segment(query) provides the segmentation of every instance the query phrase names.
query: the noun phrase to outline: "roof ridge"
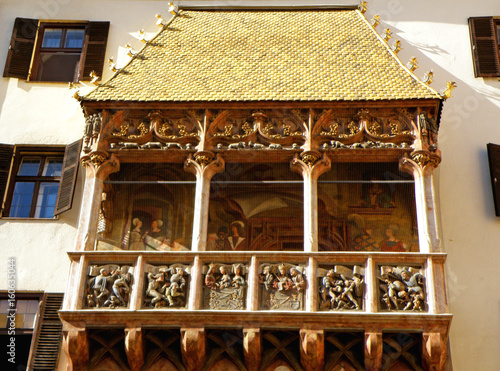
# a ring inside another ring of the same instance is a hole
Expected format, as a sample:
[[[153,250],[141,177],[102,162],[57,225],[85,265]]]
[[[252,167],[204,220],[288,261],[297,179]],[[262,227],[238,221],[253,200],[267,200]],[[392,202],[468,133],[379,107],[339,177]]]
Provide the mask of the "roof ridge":
[[[385,47],[402,68],[406,72],[415,80],[420,84],[429,90],[434,94],[441,99],[441,95],[434,89],[427,84],[422,81],[412,72],[408,69],[394,51],[389,45],[376,30],[370,23],[363,13],[356,8],[356,13],[361,17],[378,39]]]

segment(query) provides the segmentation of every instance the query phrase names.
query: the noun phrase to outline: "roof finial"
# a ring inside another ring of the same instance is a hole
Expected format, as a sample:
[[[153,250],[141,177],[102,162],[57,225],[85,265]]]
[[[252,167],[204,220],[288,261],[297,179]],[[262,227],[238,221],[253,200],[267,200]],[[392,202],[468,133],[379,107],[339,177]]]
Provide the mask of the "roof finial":
[[[398,53],[401,49],[401,41],[399,40],[395,40],[394,45],[393,43],[392,49],[395,54],[399,54]]]
[[[138,53],[134,51],[131,46],[130,43],[127,43],[125,46],[125,47],[127,50],[127,54],[129,57],[133,57],[133,56]]]
[[[380,23],[380,16],[377,14],[378,15],[374,15],[372,19],[372,23],[371,24],[373,28],[376,28]]]
[[[392,32],[389,28],[385,29],[384,34],[384,39],[387,43],[388,41],[388,40],[392,38]]]
[[[155,16],[157,19],[156,25],[160,28],[163,28],[165,25],[165,21],[162,17],[161,14],[157,13],[156,15],[155,13]]]
[[[146,43],[149,41],[146,39],[146,35],[144,29],[142,29],[138,31],[138,38],[141,42]]]
[[[177,16],[178,10],[178,6],[173,4],[174,3],[170,2],[168,3],[169,7],[169,10],[168,8],[169,13],[170,13],[175,16],[176,14]]]
[[[407,65],[408,69],[413,73],[417,68],[418,67],[417,58],[415,57],[411,57],[411,58]]]
[[[110,69],[112,72],[116,72],[117,71],[116,66],[116,62],[115,64],[114,59],[115,58],[111,57],[108,60],[109,65],[110,63]]]
[[[432,70],[430,70],[424,75],[423,82],[429,85],[433,82],[433,78],[434,74]]]
[[[451,82],[446,82],[447,86],[447,88],[440,94],[441,98],[445,100],[451,97],[451,91],[455,89],[457,86],[457,84],[453,81],[449,81]]]
[[[95,85],[98,85],[97,81],[99,80],[99,76],[97,75],[95,71],[91,71],[89,75],[91,78],[90,84],[91,83]]]
[[[362,1],[358,6],[359,11],[363,14],[367,11],[367,3],[366,1]]]

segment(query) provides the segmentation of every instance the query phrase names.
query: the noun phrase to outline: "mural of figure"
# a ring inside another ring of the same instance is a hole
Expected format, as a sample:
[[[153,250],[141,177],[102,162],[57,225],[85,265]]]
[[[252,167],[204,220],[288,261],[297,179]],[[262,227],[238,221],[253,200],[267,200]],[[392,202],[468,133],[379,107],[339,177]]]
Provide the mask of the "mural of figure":
[[[230,227],[231,235],[225,239],[225,243],[224,250],[246,250],[246,241],[244,228],[245,226],[243,222],[239,221],[234,221],[236,222],[231,223]]]
[[[217,237],[215,241],[215,250],[221,250],[221,251],[225,249],[225,242],[229,234],[228,231],[227,227],[223,226],[220,226],[217,233]]]
[[[143,224],[141,220],[138,218],[134,218],[132,222],[134,228],[130,233],[130,245],[129,249],[135,251],[140,250],[144,250],[145,246],[143,241],[143,237],[142,233],[141,228]]]
[[[380,250],[379,244],[376,241],[373,236],[374,229],[371,225],[367,224],[365,229],[359,234],[354,238],[352,245],[353,250],[360,251],[376,251]]]
[[[154,220],[151,224],[151,230],[147,231],[146,234],[150,237],[155,239],[161,242],[165,239],[165,236],[161,228],[163,225],[163,221],[161,220]]]
[[[388,226],[385,231],[386,238],[381,241],[380,246],[380,251],[397,252],[406,252],[405,248],[402,241],[397,238],[397,233],[398,235],[399,230],[398,226],[393,224]]]
[[[388,208],[395,207],[392,194],[389,188],[386,184],[374,183],[363,186],[362,197],[362,201],[365,206],[369,207],[373,207]],[[375,181],[377,180],[374,176],[369,180]]]

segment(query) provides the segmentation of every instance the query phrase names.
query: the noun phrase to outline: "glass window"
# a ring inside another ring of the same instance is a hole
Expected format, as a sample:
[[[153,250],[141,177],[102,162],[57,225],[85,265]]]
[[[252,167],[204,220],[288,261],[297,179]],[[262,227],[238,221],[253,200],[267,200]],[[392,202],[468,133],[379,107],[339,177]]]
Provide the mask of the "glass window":
[[[225,250],[229,251],[250,250],[298,251],[303,250],[303,181],[301,175],[291,172],[289,162],[285,163],[226,163],[225,171],[214,176],[211,182],[207,250]]]
[[[61,29],[50,28],[46,28],[44,34],[42,45],[43,48],[59,48],[61,45],[62,34],[63,30]]]
[[[80,48],[83,46],[84,34],[84,30],[82,29],[68,29],[66,33],[65,47],[68,48]]]
[[[9,204],[9,197],[7,201],[8,209],[8,216],[22,218],[53,218],[59,186],[59,182],[62,170],[63,162],[63,156],[48,155],[46,156],[23,156],[21,151],[19,165],[14,164],[14,166],[18,166],[17,175],[14,180],[10,202]]]
[[[414,182],[410,175],[400,172],[397,163],[338,163],[332,165],[331,170],[321,176],[318,181],[318,206],[319,248],[324,251],[335,250],[419,252],[415,203]]]

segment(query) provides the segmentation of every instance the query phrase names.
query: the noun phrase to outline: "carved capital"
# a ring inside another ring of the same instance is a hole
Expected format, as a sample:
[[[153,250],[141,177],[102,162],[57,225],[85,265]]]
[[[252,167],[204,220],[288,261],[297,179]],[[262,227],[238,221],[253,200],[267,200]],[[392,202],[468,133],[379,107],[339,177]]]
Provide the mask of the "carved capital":
[[[181,345],[182,359],[188,371],[194,371],[201,370],[205,362],[206,348],[206,334],[204,328],[181,328]]]
[[[86,370],[89,360],[89,344],[86,329],[74,327],[66,323],[65,322],[63,332],[63,348],[68,360],[68,370],[73,371]]]
[[[410,173],[414,176],[417,174],[423,175],[426,171],[427,172],[431,171],[438,166],[441,160],[440,154],[439,150],[434,152],[422,150],[423,151],[416,151],[412,152],[409,156],[402,157],[400,160],[400,170]]]
[[[217,173],[224,171],[225,167],[225,161],[219,155],[215,155],[211,152],[205,151],[199,151],[193,155],[191,154],[189,155],[184,164],[185,170],[194,174],[198,177],[206,177],[207,179],[211,179],[211,177]]]
[[[103,151],[93,151],[83,156],[82,156],[80,160],[83,167],[87,168],[87,177],[97,177],[104,180],[112,173],[119,171],[120,167],[119,161],[113,153],[111,156],[107,152]]]
[[[411,153],[411,159],[421,167],[423,168],[429,165],[433,167],[437,167],[441,160],[440,156],[437,155],[430,152],[418,151],[419,152],[415,152]]]
[[[244,361],[246,366],[249,371],[256,371],[260,369],[261,361],[261,332],[260,328],[244,328],[243,330],[244,340],[243,338],[244,357]]]
[[[371,332],[365,331],[365,370],[371,371],[380,370],[382,362],[383,343],[382,332]]]
[[[423,356],[424,368],[427,370],[439,371],[444,369],[447,353],[446,340],[444,336],[440,333],[436,332],[430,333],[423,333]]]
[[[300,329],[300,355],[301,363],[305,370],[310,371],[323,369],[324,365],[324,331],[320,330],[304,329]]]
[[[300,154],[295,155],[291,162],[291,170],[302,174],[304,178],[309,177],[316,179],[322,174],[327,171],[331,168],[331,164],[330,160],[326,154],[321,155],[319,152],[313,151],[307,151]]]
[[[143,330],[139,327],[135,328],[125,328],[125,349],[129,366],[132,371],[139,371],[144,363],[144,341]]]

